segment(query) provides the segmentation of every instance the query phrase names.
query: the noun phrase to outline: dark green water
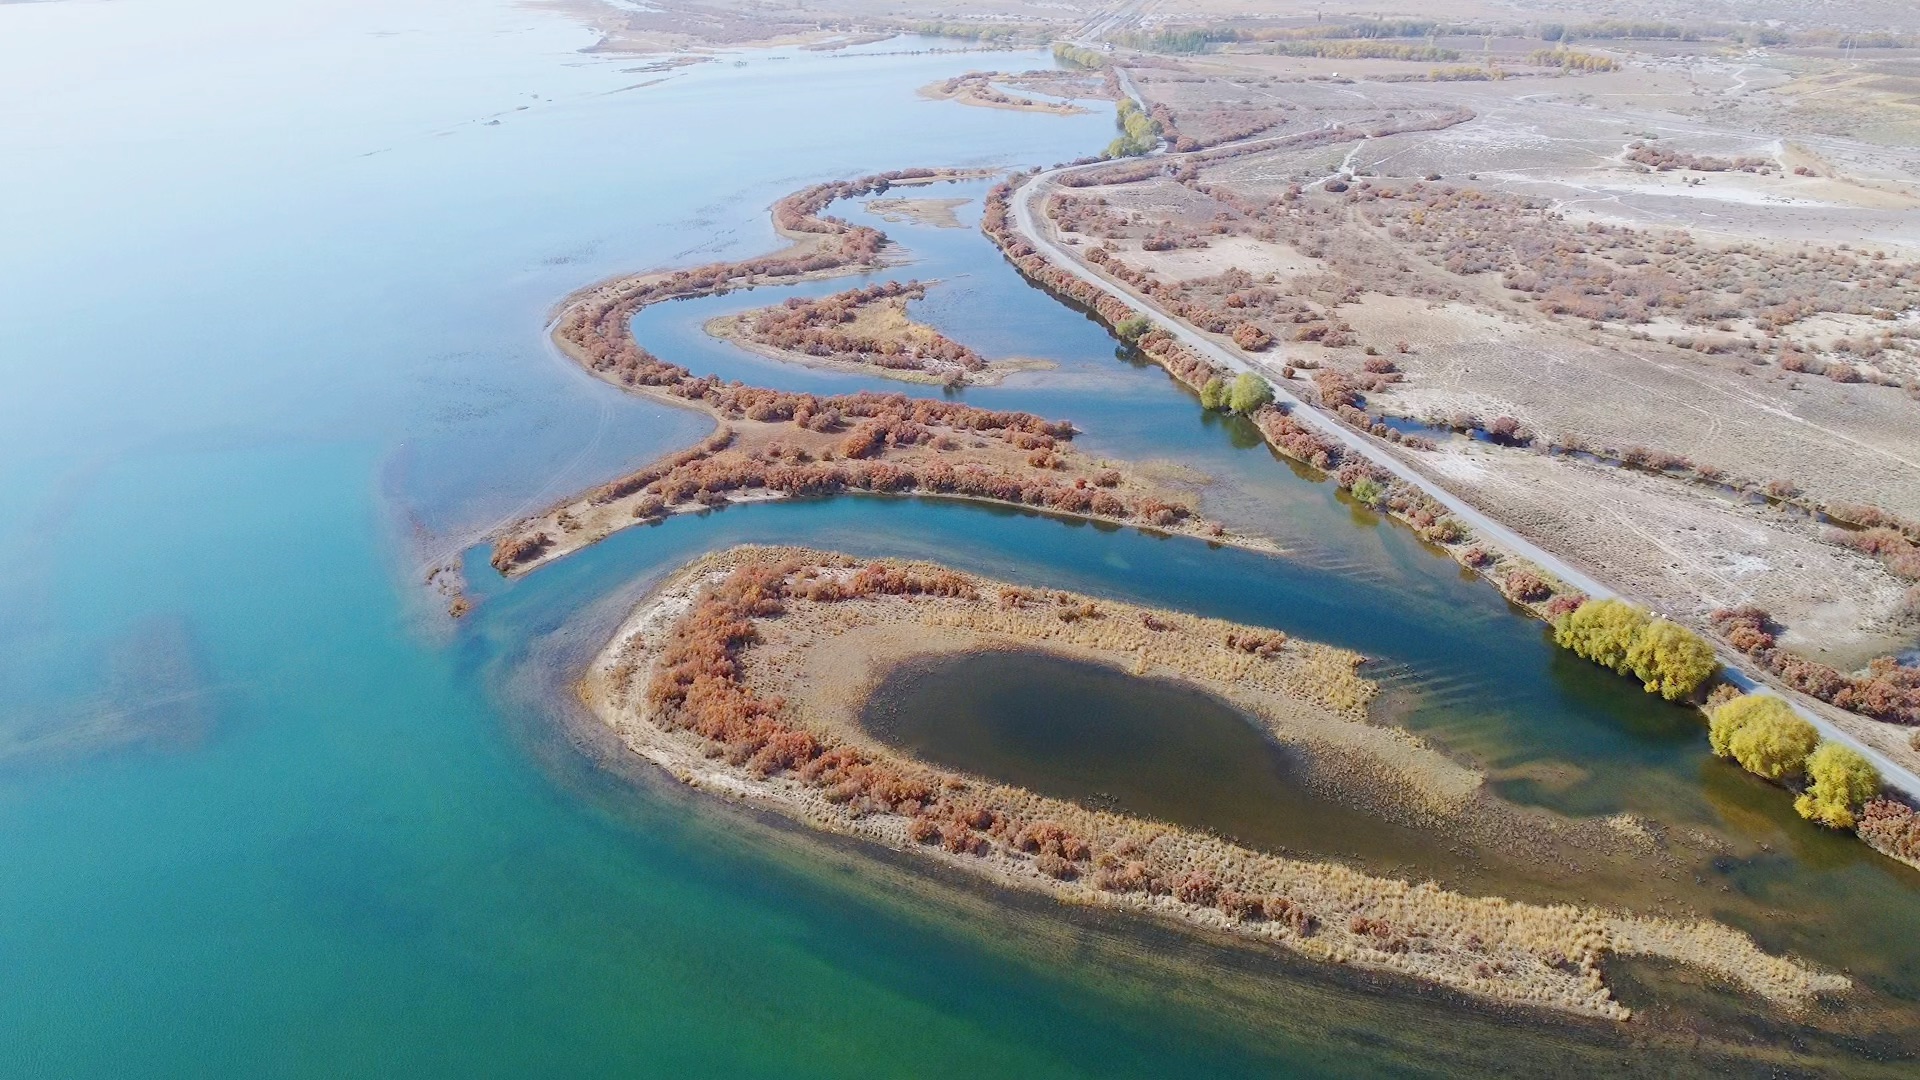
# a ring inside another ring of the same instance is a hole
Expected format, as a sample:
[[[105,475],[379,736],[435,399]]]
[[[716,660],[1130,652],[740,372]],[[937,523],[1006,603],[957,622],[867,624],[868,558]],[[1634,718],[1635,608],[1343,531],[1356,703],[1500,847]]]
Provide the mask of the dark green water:
[[[632,531],[511,585],[466,553],[480,609],[449,627],[419,582],[478,530],[694,439],[703,420],[625,398],[553,357],[541,332],[551,302],[585,281],[642,266],[754,254],[773,246],[765,206],[813,180],[923,163],[1052,162],[1106,142],[1110,118],[1035,116],[921,101],[914,88],[975,67],[1044,65],[1042,54],[906,54],[929,42],[883,43],[853,55],[758,52],[653,80],[556,15],[501,3],[340,4],[321,12],[212,0],[0,6],[0,90],[23,107],[0,132],[0,326],[0,822],[0,1075],[1335,1076],[1750,1071],[1794,1038],[1836,1072],[1862,1073],[1909,1049],[1920,979],[1915,876],[1793,818],[1786,798],[1708,760],[1694,718],[1554,649],[1489,588],[1271,456],[1245,427],[1210,416],[1085,319],[1018,281],[974,232],[887,225],[944,284],[920,306],[928,319],[988,353],[1045,356],[1061,366],[967,398],[1074,418],[1097,453],[1179,459],[1216,478],[1207,506],[1292,543],[1292,560],[952,503],[850,499],[737,509]],[[1735,854],[1684,882],[1647,884],[1820,962],[1851,969],[1866,989],[1836,1024],[1897,1031],[1856,1042],[1694,1014],[1628,1029],[1536,1022],[969,886],[930,887],[916,869],[739,814],[624,766],[568,706],[571,675],[651,582],[697,553],[745,540],[935,558],[980,572],[1259,623],[1366,651],[1403,699],[1405,722],[1504,775],[1508,794],[1581,814],[1625,809],[1730,836]],[[729,304],[780,299],[775,291],[650,309],[637,322],[648,347],[694,366],[780,386],[825,384],[699,341],[697,325]],[[1735,1067],[1692,1045],[1699,1027],[1754,1043]],[[796,115],[842,117],[834,139]]]
[[[1254,720],[1223,700],[1172,680],[1136,678],[1116,668],[1032,652],[990,652],[921,660],[902,666],[883,679],[862,713],[861,724],[880,739],[928,760],[1087,805],[1208,830],[1266,851],[1325,852],[1331,838],[1344,850],[1363,849],[1374,865],[1414,862],[1435,846],[1430,835],[1387,823],[1310,790],[1304,782],[1308,764],[1261,733]]]

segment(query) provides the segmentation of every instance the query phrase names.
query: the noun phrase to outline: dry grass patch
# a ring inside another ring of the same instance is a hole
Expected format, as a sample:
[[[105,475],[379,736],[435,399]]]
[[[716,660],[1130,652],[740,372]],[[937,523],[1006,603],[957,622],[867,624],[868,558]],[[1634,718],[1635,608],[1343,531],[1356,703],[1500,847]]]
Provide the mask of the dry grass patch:
[[[1353,672],[1357,656],[1249,627],[983,579],[929,564],[859,561],[795,549],[743,548],[704,557],[680,570],[636,611],[590,668],[581,695],[630,747],[692,785],[767,807],[812,825],[921,854],[1013,887],[1046,892],[1064,901],[1130,909],[1281,945],[1310,958],[1395,972],[1494,1000],[1617,1019],[1630,1015],[1608,992],[1601,963],[1610,952],[1664,957],[1702,968],[1789,1010],[1849,986],[1849,980],[1763,953],[1745,935],[1711,922],[1651,918],[1568,905],[1531,905],[1376,877],[1347,867],[1253,852],[1206,834],[1101,811],[930,766],[818,721],[802,703],[814,671],[803,643],[856,626],[890,625],[899,634],[963,634],[1065,647],[1145,670],[1165,669],[1224,692],[1264,686],[1281,706],[1265,715],[1278,728],[1304,724],[1373,730],[1356,721],[1374,690]]]

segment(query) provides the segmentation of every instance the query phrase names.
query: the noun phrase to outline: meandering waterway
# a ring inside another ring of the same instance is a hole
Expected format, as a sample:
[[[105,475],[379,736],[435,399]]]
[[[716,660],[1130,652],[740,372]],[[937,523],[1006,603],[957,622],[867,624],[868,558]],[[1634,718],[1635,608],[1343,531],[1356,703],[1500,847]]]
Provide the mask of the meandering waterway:
[[[993,574],[1263,624],[1367,652],[1394,692],[1394,717],[1493,772],[1503,794],[1570,813],[1628,812],[1722,837],[1729,853],[1680,881],[1648,875],[1644,902],[1680,901],[1861,981],[1852,1009],[1920,1028],[1917,876],[1793,818],[1786,798],[1708,759],[1695,718],[1548,646],[1539,627],[1412,538],[1274,459],[1247,430],[1214,417],[1078,314],[1022,284],[975,231],[873,221],[919,257],[899,273],[943,282],[914,313],[984,353],[1057,361],[965,399],[1075,419],[1094,453],[1175,460],[1212,478],[1206,506],[1294,548],[1288,560],[1000,509],[868,497],[738,508],[635,529],[511,584],[466,554],[478,610],[450,627],[421,576],[484,528],[699,437],[703,419],[622,396],[551,353],[541,330],[550,304],[585,281],[647,266],[746,256],[775,246],[765,206],[804,183],[904,166],[1051,163],[1105,144],[1111,118],[1019,114],[920,99],[917,87],[973,68],[1042,66],[1042,54],[928,54],[897,40],[842,54],[755,51],[661,75],[579,51],[592,37],[551,12],[437,0],[276,11],[218,0],[0,7],[0,88],[16,108],[2,127],[0,324],[8,327],[0,433],[0,919],[1,1019],[17,1069],[64,1075],[1153,1075],[1352,1075],[1612,1067],[1658,1028],[1618,1031],[1510,1018],[1116,920],[922,880],[915,867],[761,822],[617,766],[568,706],[569,676],[652,580],[699,552],[747,539],[926,557]],[[722,311],[848,287],[845,280],[649,308],[635,323],[648,348],[700,371],[793,388],[900,385],[781,367],[704,338],[699,325]],[[1642,1016],[1783,1041],[1784,1021],[1702,1020],[1729,999],[1672,990],[1650,972]],[[1910,1053],[1909,1036],[1878,1035],[1856,1059],[1818,1035],[1807,1046],[1831,1063]]]

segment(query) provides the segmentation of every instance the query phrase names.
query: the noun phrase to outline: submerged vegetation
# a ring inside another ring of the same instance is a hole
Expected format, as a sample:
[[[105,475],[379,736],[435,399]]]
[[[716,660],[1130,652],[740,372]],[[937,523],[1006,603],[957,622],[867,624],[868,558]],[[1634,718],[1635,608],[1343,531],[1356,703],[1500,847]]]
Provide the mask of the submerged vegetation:
[[[1371,685],[1353,674],[1359,657],[1268,630],[986,580],[928,564],[859,561],[810,551],[746,548],[704,557],[684,569],[631,617],[589,672],[583,695],[632,747],[691,785],[725,791],[818,827],[863,837],[1011,885],[1075,902],[1146,912],[1279,945],[1315,960],[1396,972],[1497,1001],[1616,1019],[1630,1016],[1608,991],[1603,963],[1608,955],[1661,956],[1739,983],[1783,1008],[1801,1009],[1816,995],[1846,990],[1848,981],[1760,951],[1749,938],[1722,925],[1470,896],[1370,875],[1340,865],[1255,852],[1208,834],[1102,811],[942,769],[883,746],[826,717],[816,680],[832,676],[837,662],[819,644],[850,634],[892,634],[924,653],[931,641],[1023,641],[1065,654],[1164,670],[1228,697],[1264,686],[1275,724],[1329,725],[1360,732]]]

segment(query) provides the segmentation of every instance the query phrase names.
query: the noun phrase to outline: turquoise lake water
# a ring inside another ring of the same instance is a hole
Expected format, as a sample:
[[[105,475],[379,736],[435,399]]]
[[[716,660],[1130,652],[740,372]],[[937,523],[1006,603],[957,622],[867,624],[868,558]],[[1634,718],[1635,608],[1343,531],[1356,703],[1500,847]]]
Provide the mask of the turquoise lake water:
[[[1632,984],[1675,1018],[1622,1030],[1503,1016],[1445,998],[965,885],[930,887],[915,867],[718,807],[618,762],[567,704],[570,674],[653,580],[697,553],[744,540],[928,557],[986,573],[1259,623],[1366,652],[1406,723],[1491,770],[1507,797],[1584,815],[1626,810],[1726,837],[1730,852],[1685,882],[1646,885],[1859,979],[1876,1032],[1920,1017],[1920,877],[1794,819],[1786,798],[1710,760],[1695,717],[1556,650],[1489,587],[1271,455],[1245,427],[1214,417],[1081,315],[1022,283],[974,230],[881,223],[917,260],[893,274],[941,281],[915,312],[989,355],[1043,356],[1059,365],[966,398],[1074,419],[1093,453],[1177,460],[1211,477],[1205,506],[1293,548],[1290,559],[950,502],[857,498],[740,508],[639,528],[510,585],[465,554],[479,609],[451,627],[420,579],[492,525],[699,437],[704,419],[621,396],[555,356],[543,334],[551,304],[581,283],[634,268],[750,255],[774,246],[767,204],[811,182],[903,166],[1053,163],[1105,145],[1112,118],[1029,115],[919,99],[915,88],[966,70],[1047,66],[1044,54],[932,53],[953,44],[903,38],[842,53],[748,51],[670,73],[579,50],[594,39],[560,15],[505,4],[339,3],[274,10],[210,0],[0,6],[0,365],[0,971],[0,1072],[10,1075],[1304,1076],[1677,1070],[1672,1029],[1782,1045],[1790,1025],[1745,1022],[1720,996],[1647,974]],[[649,348],[695,368],[792,388],[898,385],[781,368],[704,339],[700,323],[727,310],[848,287],[844,280],[650,308],[635,323]],[[1913,1052],[1910,1035],[1814,1036],[1805,1047],[1835,1071],[1867,1070]]]

